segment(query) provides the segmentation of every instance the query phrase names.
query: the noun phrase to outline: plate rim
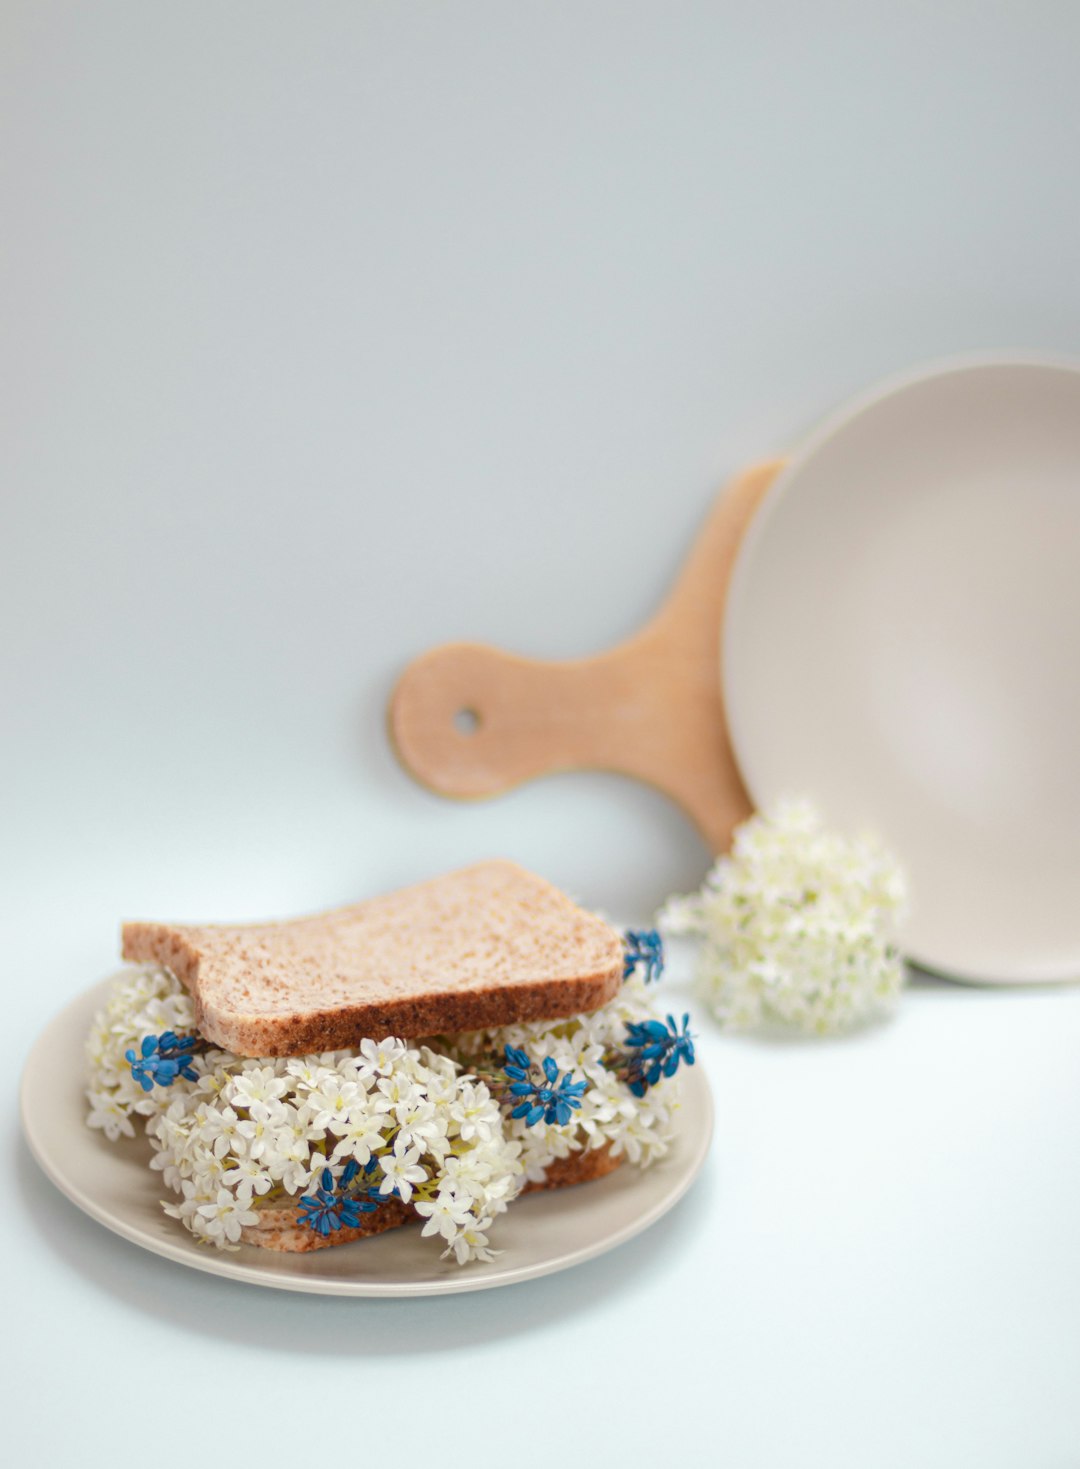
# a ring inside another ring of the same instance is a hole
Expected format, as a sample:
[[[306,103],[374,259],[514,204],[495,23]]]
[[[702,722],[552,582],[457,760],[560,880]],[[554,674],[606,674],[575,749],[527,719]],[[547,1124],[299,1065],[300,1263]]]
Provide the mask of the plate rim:
[[[950,354],[889,375],[827,413],[792,449],[767,491],[738,547],[726,594],[720,641],[720,681],[728,735],[737,767],[756,809],[761,804],[752,771],[753,762],[730,676],[738,608],[744,603],[750,568],[770,524],[808,463],[844,430],[885,401],[933,380],[998,370],[1031,369],[1059,372],[1080,379],[1080,357],[1066,353],[1018,349],[1001,351],[985,350]],[[902,941],[903,957],[920,970],[964,984],[990,987],[1070,984],[1080,979],[1079,959],[1070,970],[1054,965],[1029,964],[1008,977],[979,972],[952,962],[946,966],[914,944]]]
[[[241,1284],[308,1294],[361,1298],[402,1299],[466,1293],[522,1283],[577,1266],[619,1247],[649,1228],[679,1203],[701,1172],[710,1151],[715,1127],[715,1111],[710,1087],[700,1060],[684,1077],[684,1088],[693,1094],[683,1111],[684,1123],[692,1114],[698,1123],[693,1133],[684,1133],[693,1146],[670,1187],[648,1207],[630,1216],[619,1228],[578,1248],[515,1267],[473,1265],[434,1279],[377,1281],[313,1275],[302,1277],[276,1275],[255,1263],[245,1263],[237,1254],[193,1248],[185,1231],[179,1237],[152,1237],[79,1187],[56,1162],[55,1152],[33,1115],[32,1094],[47,1060],[49,1067],[58,1064],[55,1047],[77,1020],[88,1022],[116,978],[115,973],[71,997],[50,1019],[37,1036],[24,1062],[19,1088],[19,1110],[22,1133],[33,1159],[55,1188],[90,1219],[132,1245],[177,1264]],[[80,1097],[86,1072],[82,1044],[78,1046]],[[601,1188],[606,1181],[602,1178],[587,1186]]]

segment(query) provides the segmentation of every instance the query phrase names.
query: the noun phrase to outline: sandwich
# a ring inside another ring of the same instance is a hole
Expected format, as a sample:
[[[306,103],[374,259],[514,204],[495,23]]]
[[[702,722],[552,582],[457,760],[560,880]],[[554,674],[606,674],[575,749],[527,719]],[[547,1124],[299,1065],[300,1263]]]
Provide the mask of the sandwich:
[[[522,1193],[594,1181],[627,1162],[645,1168],[670,1147],[680,1068],[695,1059],[688,1023],[654,1013],[649,987],[663,969],[659,938],[652,932],[619,933],[537,876],[502,860],[487,862],[345,908],[285,922],[241,926],[128,923],[122,930],[123,969],[88,1036],[88,1123],[115,1142],[143,1128],[166,1192],[165,1211],[209,1247],[307,1251],[345,1243],[415,1222],[460,1264],[493,1259],[489,1231]]]

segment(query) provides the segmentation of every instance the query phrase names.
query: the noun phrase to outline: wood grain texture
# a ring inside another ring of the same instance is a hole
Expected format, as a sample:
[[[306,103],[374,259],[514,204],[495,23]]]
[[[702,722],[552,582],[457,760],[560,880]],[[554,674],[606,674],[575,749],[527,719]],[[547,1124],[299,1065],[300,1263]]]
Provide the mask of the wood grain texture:
[[[606,653],[565,663],[530,660],[483,644],[444,644],[415,659],[406,669],[392,694],[389,710],[390,737],[402,763],[421,783],[441,794],[459,799],[497,795],[533,778],[558,771],[591,769],[617,772],[642,780],[670,797],[686,812],[714,853],[727,849],[733,828],[751,812],[751,804],[737,769],[726,727],[720,676],[721,625],[728,583],[741,537],[782,462],[770,461],[741,472],[720,494],[666,602],[640,633]],[[463,710],[473,717],[473,729],[459,728]]]

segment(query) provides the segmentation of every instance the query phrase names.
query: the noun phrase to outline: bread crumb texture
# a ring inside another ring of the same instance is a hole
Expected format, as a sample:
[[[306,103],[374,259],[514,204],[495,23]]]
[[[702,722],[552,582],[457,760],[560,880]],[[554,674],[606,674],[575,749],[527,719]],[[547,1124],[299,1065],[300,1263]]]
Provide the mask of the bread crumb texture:
[[[408,1037],[553,1019],[598,1009],[616,995],[622,982],[622,938],[600,919],[580,908],[550,883],[507,860],[477,864],[390,894],[320,914],[289,921],[240,926],[189,926],[136,922],[123,925],[122,952],[127,961],[160,963],[175,973],[194,998],[198,1029],[213,1043],[246,1057],[297,1056],[333,1049],[354,1049],[363,1038]]]

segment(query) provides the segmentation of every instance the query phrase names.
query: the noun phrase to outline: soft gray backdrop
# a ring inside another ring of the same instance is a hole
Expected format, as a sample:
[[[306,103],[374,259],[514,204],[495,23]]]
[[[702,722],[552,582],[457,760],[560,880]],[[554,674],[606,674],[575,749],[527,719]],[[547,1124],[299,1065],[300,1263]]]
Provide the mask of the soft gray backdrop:
[[[13,1064],[57,1005],[111,965],[121,916],[233,918],[302,912],[496,852],[515,856],[608,911],[638,917],[704,871],[705,851],[662,798],[613,777],[564,777],[485,806],[443,804],[408,781],[387,750],[383,709],[396,672],[419,650],[450,637],[489,639],[537,656],[583,655],[634,630],[662,595],[724,475],[783,447],[848,394],[921,359],[984,347],[1080,351],[1079,10],[1069,2],[614,0],[355,0],[333,3],[6,0],[0,12],[2,136],[0,410],[4,1000]],[[724,1106],[709,1179],[667,1227],[572,1277],[489,1297],[379,1310],[220,1288],[115,1242],[64,1205],[15,1147],[16,1209],[5,1211],[11,1440],[47,1462],[179,1461],[182,1436],[204,1454],[219,1436],[302,1462],[336,1425],[370,1420],[375,1445],[423,1427],[423,1453],[450,1466],[521,1425],[514,1463],[576,1462],[622,1439],[737,1466],[1076,1463],[1077,1157],[1076,994],[982,995],[935,986],[915,991],[898,1025],[844,1046],[788,1048],[705,1035],[702,1049]],[[48,1385],[49,1413],[27,1414],[32,1385]],[[466,1423],[457,1448],[439,1447],[455,1413]]]

